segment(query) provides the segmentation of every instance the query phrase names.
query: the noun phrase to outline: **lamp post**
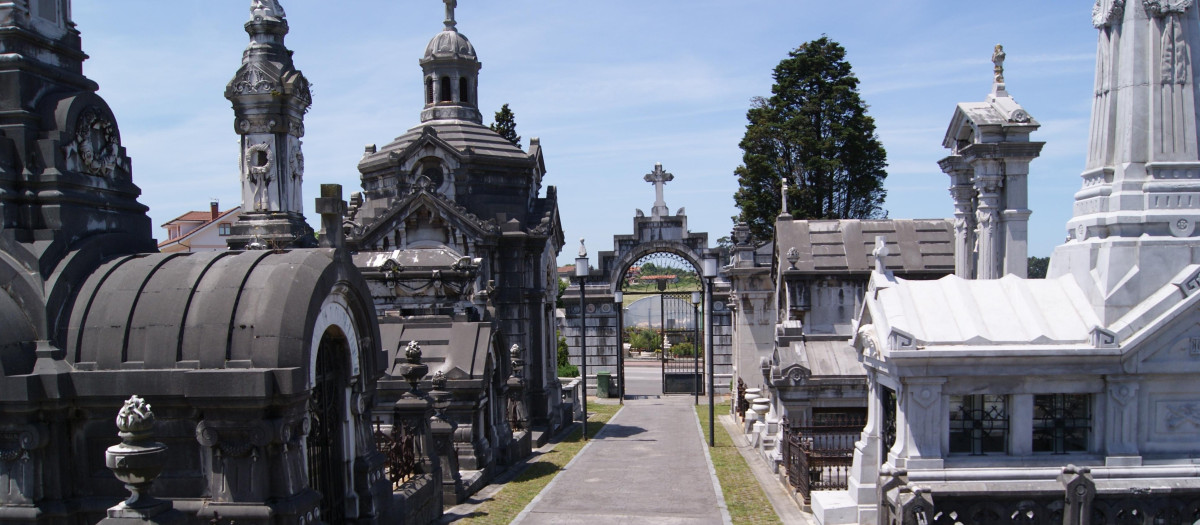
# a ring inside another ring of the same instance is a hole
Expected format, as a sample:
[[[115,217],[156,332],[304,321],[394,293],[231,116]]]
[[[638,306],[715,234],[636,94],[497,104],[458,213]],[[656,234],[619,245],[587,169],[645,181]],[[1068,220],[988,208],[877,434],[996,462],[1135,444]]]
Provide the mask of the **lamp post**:
[[[703,275],[706,284],[705,289],[706,297],[705,306],[706,328],[706,340],[708,367],[708,383],[709,423],[709,447],[715,446],[714,416],[714,375],[713,320],[712,306],[713,302],[713,282],[718,272],[718,261],[716,253],[705,253],[703,260]]]
[[[583,238],[581,238],[579,251],[576,260],[575,274],[579,282],[580,296],[580,334],[582,393],[581,399],[583,416],[582,423],[583,430],[582,434],[583,440],[587,441],[587,420],[588,416],[587,407],[587,385],[586,320],[586,282],[589,272],[589,263],[586,249]]]
[[[614,293],[614,305],[616,309],[617,346],[616,350],[617,354],[619,404],[623,405],[625,388],[625,381],[623,361],[623,325],[622,321],[623,305],[623,292],[619,290]]]
[[[693,349],[694,364],[693,368],[694,384],[694,404],[698,405],[700,385],[700,367],[699,360],[700,348],[699,327],[700,323],[699,318],[700,307],[702,292],[693,292],[691,298],[694,310],[694,320],[693,325],[694,329],[693,342]]]

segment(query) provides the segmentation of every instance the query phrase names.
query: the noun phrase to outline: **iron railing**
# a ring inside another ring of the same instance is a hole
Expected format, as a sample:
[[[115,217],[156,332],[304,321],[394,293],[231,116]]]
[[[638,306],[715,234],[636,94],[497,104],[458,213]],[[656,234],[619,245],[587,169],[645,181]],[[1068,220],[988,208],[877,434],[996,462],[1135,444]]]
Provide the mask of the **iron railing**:
[[[821,490],[841,490],[847,488],[852,462],[855,442],[859,439],[866,419],[858,414],[832,414],[818,417],[799,425],[792,425],[784,418],[783,457],[789,482],[803,498],[806,505],[811,503],[811,492]]]
[[[418,459],[417,434],[415,426],[411,423],[406,423],[392,426],[389,432],[385,432],[377,420],[374,435],[377,449],[385,456],[385,472],[395,491],[421,471]]]

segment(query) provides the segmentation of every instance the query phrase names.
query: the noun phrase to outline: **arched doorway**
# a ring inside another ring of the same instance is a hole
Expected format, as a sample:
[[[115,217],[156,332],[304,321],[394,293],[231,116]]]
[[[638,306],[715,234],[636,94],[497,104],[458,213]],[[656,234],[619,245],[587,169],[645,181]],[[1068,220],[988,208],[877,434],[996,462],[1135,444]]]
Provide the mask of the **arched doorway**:
[[[309,486],[321,494],[320,514],[323,521],[333,525],[338,525],[346,522],[346,490],[348,486],[344,459],[345,439],[344,431],[346,416],[350,350],[346,337],[336,326],[330,326],[322,336],[316,352],[315,379],[309,400],[308,409],[310,427],[306,442]]]
[[[649,395],[644,367],[651,363],[658,368],[658,393],[700,395],[703,391],[703,350],[700,307],[703,288],[699,268],[688,258],[670,251],[655,251],[642,256],[620,269],[620,277],[613,285],[621,294],[619,338],[619,350],[626,358],[623,362],[620,380],[624,394]]]

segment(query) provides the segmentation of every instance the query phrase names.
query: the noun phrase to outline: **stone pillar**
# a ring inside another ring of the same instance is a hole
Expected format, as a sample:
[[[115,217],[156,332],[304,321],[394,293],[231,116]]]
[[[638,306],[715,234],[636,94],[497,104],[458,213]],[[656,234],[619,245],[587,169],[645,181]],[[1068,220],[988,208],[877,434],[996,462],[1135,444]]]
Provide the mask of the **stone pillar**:
[[[942,438],[946,433],[947,416],[942,399],[942,388],[947,379],[939,377],[914,377],[905,379],[897,396],[898,401],[897,414],[897,442],[888,458],[894,466],[910,470],[942,468]]]
[[[1028,456],[1033,454],[1032,447],[1032,422],[1034,409],[1032,394],[1012,394],[1009,399],[1009,426],[1010,445],[1009,454],[1013,456]]]
[[[1137,410],[1139,385],[1136,378],[1131,376],[1106,376],[1106,395],[1105,412],[1102,423],[1103,427],[1106,458],[1106,464],[1119,465],[1140,464],[1140,455],[1137,442],[1138,418]]]
[[[1003,252],[1002,275],[1009,274],[1025,279],[1028,275],[1028,219],[1032,212],[1028,208],[1028,193],[1027,182],[1030,159],[1009,157],[1004,160],[1003,209],[1001,216],[1003,231]]]
[[[995,168],[995,162],[987,162],[976,166],[975,188],[978,193],[978,206],[976,210],[977,232],[977,279],[996,279],[1002,276],[1002,236],[1000,220],[1001,203],[1000,194],[1001,177],[997,174],[989,173],[989,168]]]
[[[972,279],[975,275],[975,267],[973,254],[975,243],[976,218],[975,201],[976,192],[972,180],[972,170],[963,160],[961,156],[953,155],[939,162],[941,169],[951,177],[950,193],[954,203],[955,229],[955,275],[965,279]]]
[[[880,389],[877,380],[877,371],[868,367],[868,416],[860,438],[855,444],[852,466],[848,481],[848,491],[852,500],[860,506],[877,504],[876,496],[880,462],[881,430],[883,409]]]

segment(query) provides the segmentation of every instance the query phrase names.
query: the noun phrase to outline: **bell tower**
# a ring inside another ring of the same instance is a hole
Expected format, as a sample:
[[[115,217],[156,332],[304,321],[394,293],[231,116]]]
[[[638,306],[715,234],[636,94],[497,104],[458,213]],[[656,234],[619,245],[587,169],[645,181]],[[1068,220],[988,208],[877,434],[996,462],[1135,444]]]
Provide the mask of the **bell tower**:
[[[231,101],[235,115],[234,128],[239,137],[239,165],[243,213],[232,227],[227,242],[231,249],[306,247],[315,246],[313,231],[304,220],[302,186],[304,163],[301,139],[304,135],[304,116],[312,102],[309,82],[294,66],[291,51],[284,46],[284,38],[289,30],[285,12],[277,0],[251,0],[250,19],[244,24],[251,42],[244,52],[241,66],[226,88],[225,97]]]

